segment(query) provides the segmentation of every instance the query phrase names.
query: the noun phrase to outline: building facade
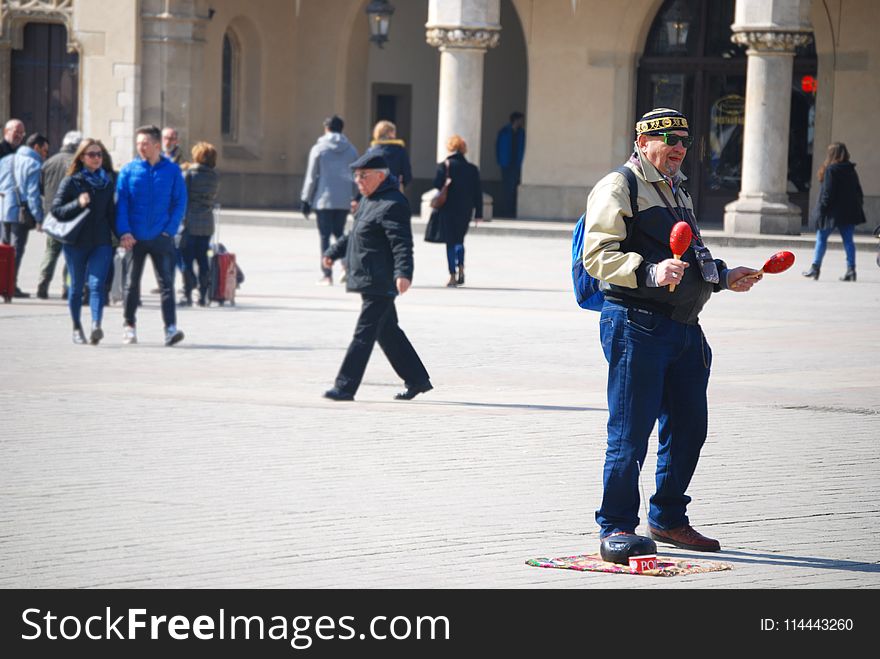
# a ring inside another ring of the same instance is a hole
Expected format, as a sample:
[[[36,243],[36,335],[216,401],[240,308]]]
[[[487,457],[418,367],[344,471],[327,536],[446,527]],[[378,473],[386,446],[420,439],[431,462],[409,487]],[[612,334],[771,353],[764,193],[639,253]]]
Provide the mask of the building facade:
[[[202,139],[218,146],[224,204],[258,208],[296,208],[310,147],[321,133],[323,117],[336,113],[346,120],[345,132],[360,152],[369,146],[371,126],[382,117],[394,121],[410,152],[415,180],[407,191],[415,209],[428,188],[449,133],[460,133],[469,143],[468,158],[480,166],[489,200],[500,191],[500,171],[495,161],[495,136],[513,110],[526,114],[527,145],[519,196],[519,217],[574,220],[581,213],[591,185],[626,158],[632,147],[634,118],[654,105],[678,106],[690,117],[697,140],[687,160],[690,185],[702,223],[736,232],[793,233],[809,230],[808,209],[816,194],[815,174],[830,141],[845,141],[860,169],[869,229],[880,222],[880,137],[870,123],[880,102],[880,20],[871,0],[507,0],[395,0],[389,38],[382,49],[371,43],[364,0],[0,0],[0,117],[24,119],[28,132],[46,132],[56,148],[64,132],[75,127],[105,142],[119,167],[133,157],[134,129],[145,122],[176,127],[185,148]]]

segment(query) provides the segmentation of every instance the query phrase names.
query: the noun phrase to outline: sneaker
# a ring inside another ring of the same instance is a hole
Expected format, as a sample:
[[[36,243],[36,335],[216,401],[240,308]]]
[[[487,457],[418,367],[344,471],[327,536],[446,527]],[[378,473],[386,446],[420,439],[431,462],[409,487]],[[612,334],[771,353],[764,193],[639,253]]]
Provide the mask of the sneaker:
[[[170,347],[181,341],[184,337],[184,333],[178,329],[174,326],[170,326],[166,329],[164,342],[166,346]]]
[[[331,277],[325,277],[316,282],[316,285],[323,286],[332,286],[333,282]]]
[[[37,288],[36,297],[40,299],[45,300],[49,298],[48,291],[48,284],[40,283]]]
[[[136,327],[129,325],[124,325],[123,334],[123,344],[136,344],[137,342]]]
[[[83,328],[74,328],[72,338],[74,344],[81,345],[86,345],[86,338],[82,329]]]
[[[14,291],[13,296],[15,298],[30,298],[30,294],[23,291],[17,287],[16,287]]]
[[[92,345],[97,345],[103,339],[104,335],[103,331],[99,325],[93,323],[89,339],[89,343]]]

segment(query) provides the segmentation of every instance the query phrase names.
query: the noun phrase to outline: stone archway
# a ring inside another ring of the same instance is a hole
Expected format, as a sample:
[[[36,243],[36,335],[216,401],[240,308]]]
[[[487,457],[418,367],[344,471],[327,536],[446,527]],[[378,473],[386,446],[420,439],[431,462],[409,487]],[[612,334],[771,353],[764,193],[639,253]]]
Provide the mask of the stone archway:
[[[73,0],[5,0],[0,6],[0,117],[9,117],[11,109],[11,50],[21,50],[24,46],[24,33],[26,24],[36,22],[41,23],[58,24],[66,28],[66,47],[68,52],[80,54],[81,48],[75,36],[73,21]],[[74,95],[79,106],[79,90],[77,85]]]

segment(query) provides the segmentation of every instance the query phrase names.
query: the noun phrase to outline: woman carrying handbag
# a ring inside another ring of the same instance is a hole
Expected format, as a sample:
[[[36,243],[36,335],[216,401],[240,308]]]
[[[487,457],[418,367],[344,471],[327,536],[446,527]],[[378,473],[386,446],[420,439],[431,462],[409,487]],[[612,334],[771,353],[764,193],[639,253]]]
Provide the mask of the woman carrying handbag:
[[[103,167],[103,161],[109,157],[102,143],[92,138],[85,138],[79,145],[66,176],[60,184],[52,206],[52,214],[61,222],[75,220],[85,208],[90,211],[80,223],[76,236],[62,247],[71,280],[68,295],[68,304],[73,323],[73,342],[80,345],[88,343],[96,346],[104,336],[101,326],[105,296],[105,286],[113,255],[111,236],[115,220],[114,185],[111,177]],[[82,290],[88,284],[92,324],[88,341],[81,325]]]
[[[466,160],[467,145],[464,139],[454,134],[447,142],[447,150],[450,154],[446,160],[438,164],[437,170],[433,184],[441,197],[445,189],[446,199],[432,214],[426,230],[426,240],[430,242],[444,242],[446,246],[448,270],[450,276],[446,287],[454,287],[464,284],[464,239],[472,219],[480,220],[483,216],[481,183],[479,169],[474,165]]]

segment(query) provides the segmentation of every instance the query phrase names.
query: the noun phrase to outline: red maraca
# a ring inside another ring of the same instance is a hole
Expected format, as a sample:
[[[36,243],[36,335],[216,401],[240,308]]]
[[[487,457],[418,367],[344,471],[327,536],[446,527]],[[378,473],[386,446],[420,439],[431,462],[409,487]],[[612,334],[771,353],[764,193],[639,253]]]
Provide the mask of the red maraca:
[[[679,259],[686,251],[689,247],[692,240],[692,231],[690,226],[687,222],[681,221],[674,225],[670,234],[670,248],[675,259]],[[675,290],[676,284],[671,284],[668,291],[671,293]]]
[[[776,274],[783,272],[788,269],[794,264],[795,258],[794,254],[788,251],[780,251],[768,258],[761,269],[756,272],[749,274],[737,281],[750,277],[760,277],[763,273]]]

